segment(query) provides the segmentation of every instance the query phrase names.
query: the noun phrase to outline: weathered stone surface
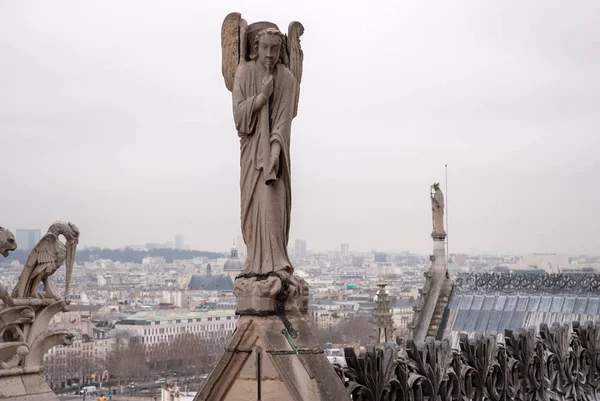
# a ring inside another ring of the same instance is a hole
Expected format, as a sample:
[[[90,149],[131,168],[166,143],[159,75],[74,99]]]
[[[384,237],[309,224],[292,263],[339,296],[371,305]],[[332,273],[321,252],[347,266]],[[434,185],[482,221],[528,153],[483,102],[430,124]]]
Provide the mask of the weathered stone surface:
[[[58,401],[58,397],[51,390],[44,380],[39,374],[35,373],[36,374],[25,374],[16,376],[0,377],[0,400],[21,401]]]
[[[292,400],[293,398],[287,389],[284,382],[280,380],[267,380],[262,382],[261,401],[271,401]],[[225,400],[230,401],[257,401],[256,390],[256,382],[245,380],[239,380],[234,383],[230,392]]]
[[[26,392],[21,376],[9,376],[7,377],[0,377],[0,400],[5,399],[11,399],[17,396],[26,394]]]
[[[395,333],[394,322],[392,316],[393,314],[389,305],[389,301],[387,295],[386,284],[384,283],[377,284],[380,288],[377,293],[375,302],[376,304],[373,314],[373,331],[371,337],[376,344],[382,344],[388,342],[395,342]]]
[[[287,251],[291,212],[290,138],[292,120],[296,116],[303,57],[299,39],[305,29],[299,22],[291,22],[287,35],[282,34],[274,23],[264,21],[248,25],[239,13],[230,13],[223,22],[221,43],[223,51],[222,69],[227,88],[232,91],[235,125],[241,140],[241,226],[248,253],[243,271],[236,279],[234,290],[237,300],[237,311],[241,316],[232,340],[197,396],[195,400],[294,400],[298,401],[319,400],[348,400],[348,396],[303,318],[308,310],[308,286],[303,279],[293,276],[293,269]]]
[[[383,347],[367,347],[367,351],[357,357],[353,348],[345,348],[347,368],[337,368],[341,378],[346,384],[354,399],[415,401],[434,400],[457,401],[525,401],[596,400],[600,387],[600,368],[597,363],[600,358],[600,323],[587,322],[583,324],[575,321],[571,325],[554,323],[551,327],[545,324],[516,332],[507,329],[504,333],[504,344],[500,344],[496,335],[475,334],[473,339],[465,333],[461,334],[457,349],[451,349],[448,339],[437,341],[431,336],[424,342],[407,341],[404,350],[389,342]]]
[[[433,253],[430,257],[431,263],[429,268],[425,275],[426,279],[415,308],[413,316],[411,338],[418,342],[424,341],[427,336],[437,336],[452,289],[453,283],[450,279],[447,268],[447,258],[444,241],[446,237],[443,224],[444,212],[444,204],[443,195],[438,184],[433,184],[431,197],[433,221],[433,231],[431,235],[433,239]]]
[[[28,395],[17,396],[9,399],[11,400],[9,401],[59,401],[59,399],[57,395],[55,395],[51,390],[50,392],[42,394]]]
[[[277,308],[277,296],[283,291],[287,294],[283,306],[287,315],[297,315],[306,314],[308,309],[308,286],[305,280],[296,276],[283,276],[285,281],[286,288],[283,288],[283,280],[277,275],[273,275],[266,278],[256,277],[240,277],[236,278],[234,286],[234,291],[238,311],[260,311],[265,312],[269,311],[274,312]]]
[[[303,318],[308,313],[308,285],[303,279],[293,275],[294,270],[287,253],[291,212],[290,136],[292,119],[296,116],[303,57],[299,39],[305,29],[299,22],[291,22],[287,35],[282,34],[274,23],[264,21],[248,25],[239,13],[230,13],[223,22],[221,43],[223,51],[222,70],[227,87],[232,93],[235,125],[241,140],[240,173],[241,203],[241,228],[247,248],[247,256],[243,272],[235,279],[234,292],[237,300],[238,326],[230,343],[196,397],[196,401],[248,400],[341,401],[349,400],[344,388]]]
[[[320,348],[319,344],[306,323],[300,316],[289,316],[289,322],[298,334],[296,338],[290,340],[301,355],[296,355],[287,337],[282,333],[286,328],[280,317],[274,316],[265,317],[245,316],[238,321],[238,329],[229,345],[198,395],[195,401],[257,399],[258,385],[256,364],[257,358],[257,349],[261,350],[261,369],[260,373],[261,399],[308,401],[328,400],[335,401],[348,401],[348,396],[343,385],[339,380],[334,370]]]
[[[43,370],[43,356],[48,349],[59,344],[69,345],[74,335],[66,330],[53,331],[48,330],[48,325],[53,316],[60,312],[68,310],[68,302],[54,294],[49,285],[48,278],[65,262],[67,267],[65,298],[68,291],[68,287],[74,262],[79,230],[72,223],[59,223],[52,224],[47,233],[36,245],[29,256],[15,288],[12,297],[4,288],[0,287],[0,347],[0,400],[23,401],[57,401],[58,397],[52,391],[39,373]],[[12,235],[0,227],[0,254],[7,257],[8,251],[16,249]],[[39,298],[37,289],[40,283],[44,283],[45,295]],[[63,235],[67,240],[66,246],[59,241],[58,235]]]
[[[57,271],[60,266],[66,261],[65,297],[68,291],[74,263],[77,244],[79,237],[79,230],[76,226],[69,222],[58,222],[51,225],[46,233],[34,247],[20,275],[12,294],[12,298],[34,298],[38,296],[37,289],[40,283],[44,283],[45,293],[45,297],[49,297],[57,300],[61,298],[53,293],[48,278]],[[67,240],[66,245],[59,240],[59,236],[64,236]]]
[[[41,375],[37,374],[31,374],[29,375],[23,375],[22,380],[27,394],[39,394],[51,392],[51,390]]]
[[[270,272],[293,273],[293,268],[287,252],[291,213],[291,194],[290,145],[292,121],[296,114],[303,57],[299,39],[303,32],[303,26],[296,21],[290,24],[287,36],[282,33],[274,23],[264,21],[248,25],[239,13],[231,13],[224,20],[221,33],[222,59],[222,70],[227,88],[232,92],[234,121],[241,143],[240,167],[241,211],[241,229],[247,249],[247,255],[243,273],[266,274]]]
[[[434,183],[431,187],[432,194],[431,197],[432,210],[433,224],[433,232],[435,236],[439,236],[445,233],[444,226],[444,210],[445,206],[443,194],[439,186],[439,183]]]
[[[14,235],[8,230],[0,226],[0,255],[3,255],[4,257],[8,257],[9,253],[17,249],[17,244]]]

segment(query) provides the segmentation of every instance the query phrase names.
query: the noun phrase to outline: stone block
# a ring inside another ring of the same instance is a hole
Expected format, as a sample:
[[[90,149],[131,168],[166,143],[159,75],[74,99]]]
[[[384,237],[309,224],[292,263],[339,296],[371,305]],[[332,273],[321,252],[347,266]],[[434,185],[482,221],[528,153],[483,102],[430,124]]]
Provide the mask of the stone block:
[[[51,393],[52,391],[40,374],[30,374],[28,375],[23,375],[22,378],[25,389],[27,394],[34,394]]]
[[[0,400],[14,400],[18,396],[26,394],[26,390],[23,382],[21,376],[10,376],[6,377],[0,377]]]
[[[233,385],[223,401],[257,401],[257,384],[255,380],[237,380]],[[284,382],[280,380],[267,380],[261,382],[261,401],[272,401],[295,400],[289,392]]]

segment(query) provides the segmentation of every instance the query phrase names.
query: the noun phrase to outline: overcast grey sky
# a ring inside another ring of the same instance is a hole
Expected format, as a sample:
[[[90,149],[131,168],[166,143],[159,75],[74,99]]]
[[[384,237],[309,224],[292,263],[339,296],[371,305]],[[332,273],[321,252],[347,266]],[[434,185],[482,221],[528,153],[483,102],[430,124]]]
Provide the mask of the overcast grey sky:
[[[269,19],[285,30],[291,20],[300,20],[306,28],[302,41],[305,58],[299,112],[292,129],[293,206],[291,239],[306,238],[309,249],[333,249],[347,241],[353,250],[407,250],[429,253],[431,224],[429,184],[444,180],[444,163],[449,164],[450,251],[527,253],[531,252],[598,253],[600,191],[598,178],[600,142],[600,4],[597,0],[565,2],[561,0],[497,1],[222,1],[95,0],[49,1],[3,0],[0,4],[0,142],[3,164],[0,224],[9,228],[46,228],[53,220],[67,219],[79,225],[82,245],[114,246],[171,240],[178,231],[194,249],[224,250],[239,232],[239,145],[232,118],[231,100],[221,75],[220,25],[227,12],[239,11],[249,23]]]

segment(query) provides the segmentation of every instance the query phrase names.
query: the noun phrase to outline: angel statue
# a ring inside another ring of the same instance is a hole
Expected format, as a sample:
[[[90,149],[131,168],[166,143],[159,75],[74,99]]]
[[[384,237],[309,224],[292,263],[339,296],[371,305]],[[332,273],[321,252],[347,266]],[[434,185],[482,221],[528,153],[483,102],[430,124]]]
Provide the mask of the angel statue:
[[[226,86],[232,92],[234,121],[241,144],[240,177],[241,199],[241,225],[243,237],[247,247],[247,255],[243,273],[263,274],[273,272],[293,274],[293,268],[287,252],[289,235],[291,208],[290,138],[292,120],[297,113],[303,58],[299,39],[305,28],[298,22],[291,22],[286,36],[271,22],[259,22],[248,25],[239,13],[231,13],[225,19],[222,26],[222,70]]]
[[[26,261],[24,268],[12,293],[12,298],[22,298],[35,297],[60,299],[57,295],[53,293],[48,278],[59,269],[66,260],[65,297],[67,297],[75,258],[76,249],[79,237],[79,229],[73,224],[69,222],[56,222],[49,227],[47,234],[44,235],[32,250]],[[43,283],[45,292],[42,294],[38,292],[39,283]],[[66,245],[59,240],[60,235],[64,236],[66,240]]]
[[[438,183],[434,183],[431,187],[431,201],[432,205],[433,225],[433,233],[444,233],[444,225],[443,221],[444,215],[444,197]]]

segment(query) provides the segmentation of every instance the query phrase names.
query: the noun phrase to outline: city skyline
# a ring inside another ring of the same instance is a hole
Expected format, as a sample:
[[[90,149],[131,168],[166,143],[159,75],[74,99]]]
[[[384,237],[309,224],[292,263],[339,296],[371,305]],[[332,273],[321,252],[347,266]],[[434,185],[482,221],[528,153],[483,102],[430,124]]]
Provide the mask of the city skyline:
[[[421,252],[409,249],[397,248],[381,248],[375,247],[370,249],[350,246],[351,244],[343,242],[338,243],[338,245],[331,248],[312,248],[307,246],[307,243],[311,243],[310,239],[300,238],[292,238],[287,248],[296,253],[296,247],[300,242],[305,249],[302,256],[330,253],[338,253],[341,257],[351,255],[361,255],[371,253],[376,253],[399,254],[406,253],[416,255],[429,255],[431,252]],[[105,247],[93,244],[84,244],[78,247],[81,249],[92,248],[121,249],[146,247],[149,249],[184,249],[194,251],[214,252],[229,255],[231,251],[231,242],[227,248],[222,244],[221,246],[214,248],[190,247],[187,243],[182,248],[177,246],[177,237],[183,241],[184,236],[178,232],[175,236],[176,241],[160,241],[156,239],[141,243],[130,243],[118,245],[114,247]],[[586,256],[597,256],[599,252],[585,253],[536,252],[519,253],[498,251],[494,252],[469,253],[457,250],[451,252],[452,255],[499,256],[520,256],[545,255]],[[237,236],[234,242],[234,246],[240,253],[245,254],[245,245],[241,236]],[[37,229],[15,229],[15,231],[41,231]],[[31,247],[25,247],[19,246],[18,250],[31,250]]]
[[[405,249],[421,253],[429,253],[431,220],[428,189],[432,182],[444,182],[444,164],[448,164],[449,252],[522,254],[540,252],[575,254],[597,252],[600,215],[591,212],[600,202],[600,190],[593,185],[598,164],[600,85],[595,37],[598,2],[586,1],[564,8],[560,2],[507,2],[491,5],[466,2],[440,3],[433,14],[430,5],[375,1],[366,8],[319,2],[280,4],[258,1],[249,7],[226,1],[211,6],[189,1],[181,8],[166,2],[130,2],[128,8],[101,2],[38,3],[35,8],[14,0],[0,4],[0,54],[4,54],[0,77],[0,135],[5,163],[14,169],[4,180],[11,191],[3,200],[3,227],[40,227],[43,233],[55,219],[73,221],[82,231],[81,244],[108,247],[147,242],[181,233],[192,248],[223,249],[239,229],[239,142],[231,118],[231,100],[221,77],[220,26],[224,15],[237,9],[250,20],[261,17],[284,25],[297,18],[306,26],[302,41],[307,51],[298,116],[294,121],[291,239],[306,238],[314,249],[337,249],[345,241],[355,249]],[[328,14],[347,24],[331,24]]]

